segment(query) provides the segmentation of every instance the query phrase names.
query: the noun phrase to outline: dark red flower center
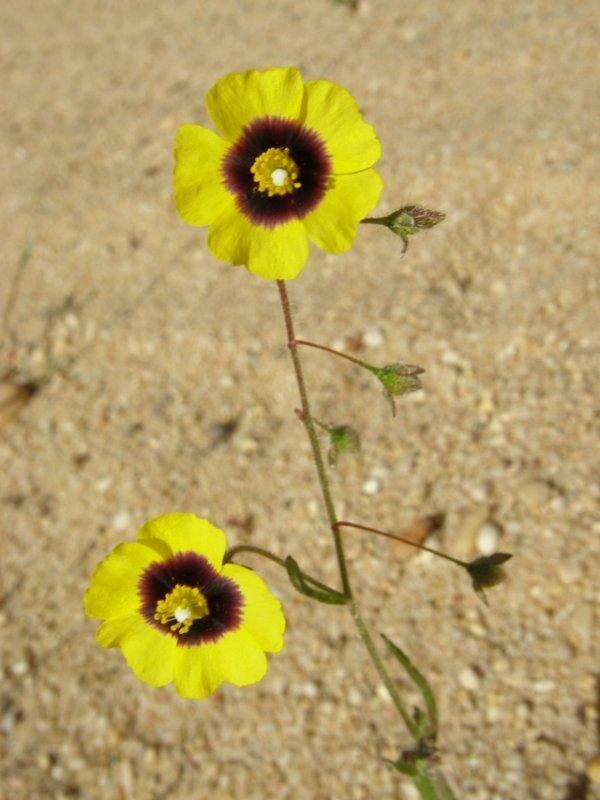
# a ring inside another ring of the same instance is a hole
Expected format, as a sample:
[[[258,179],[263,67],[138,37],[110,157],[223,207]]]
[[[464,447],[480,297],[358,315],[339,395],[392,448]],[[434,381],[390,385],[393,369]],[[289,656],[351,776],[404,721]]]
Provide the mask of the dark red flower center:
[[[221,170],[225,185],[236,197],[239,209],[252,223],[269,228],[297,219],[302,219],[318,206],[327,190],[331,171],[331,162],[323,140],[315,131],[305,128],[297,121],[271,116],[256,119],[244,128],[240,136],[224,157]]]
[[[164,633],[174,636],[179,645],[190,646],[216,642],[225,634],[239,627],[241,622],[244,600],[239,587],[231,580],[219,574],[205,558],[193,551],[176,554],[165,561],[152,563],[143,573],[138,584],[138,592],[141,603],[139,611],[149,623]],[[169,616],[169,605],[173,613]]]

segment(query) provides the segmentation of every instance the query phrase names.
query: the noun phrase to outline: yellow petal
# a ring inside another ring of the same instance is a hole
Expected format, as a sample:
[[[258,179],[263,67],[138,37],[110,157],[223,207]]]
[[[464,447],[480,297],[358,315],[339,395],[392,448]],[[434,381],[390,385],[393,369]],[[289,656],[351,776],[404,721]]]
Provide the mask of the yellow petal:
[[[227,213],[223,215],[211,225],[208,237],[208,245],[211,252],[218,260],[237,266],[244,265],[248,262],[250,247],[250,241],[254,228],[250,221],[233,206]]]
[[[161,559],[155,550],[143,545],[134,543],[125,543],[117,546],[96,568],[84,597],[84,606],[87,616],[98,619],[106,619],[131,614],[140,607],[140,599],[137,589],[140,576],[151,563]]]
[[[334,83],[323,80],[316,80],[305,83],[307,102],[304,123],[307,127],[317,131],[325,142],[328,152],[332,159],[332,170],[334,174],[356,172],[372,166],[381,156],[381,148],[373,127],[365,122],[352,95],[344,88]]]
[[[173,680],[176,645],[175,639],[170,635],[161,633],[145,620],[140,614],[106,621],[98,630],[96,638],[103,647],[120,647],[127,662],[137,678],[153,686],[164,686]]]
[[[174,178],[174,193],[175,206],[183,220],[192,225],[208,225],[226,211],[234,202],[233,196],[223,187],[220,170],[220,165],[227,148],[227,143],[210,130],[198,125],[186,124],[179,129],[176,140]]]
[[[303,220],[304,225],[310,239],[322,249],[330,253],[340,253],[349,249],[355,237],[358,224],[377,204],[383,185],[382,181],[377,172],[371,169],[347,175],[337,175],[332,178],[332,186],[327,192],[320,205]]]
[[[192,551],[204,556],[216,570],[220,570],[226,547],[226,541],[224,532],[206,520],[202,519],[191,513],[173,513],[160,516],[148,522],[140,528],[137,535],[138,541],[153,546],[157,541],[166,544],[171,553]]]
[[[265,279],[282,280],[295,278],[305,265],[308,255],[308,241],[302,222],[295,220],[271,229],[254,224],[240,212],[236,210],[214,223],[209,229],[208,245],[213,255],[220,260],[235,266],[244,265],[251,272]]]
[[[304,94],[303,82],[299,71],[294,68],[271,68],[264,71],[252,70],[241,73],[230,73],[219,80],[208,93],[206,100],[209,115],[217,130],[230,142],[235,142],[244,127],[258,117],[270,116],[297,119],[300,115]]]
[[[223,575],[231,579],[240,587],[244,598],[244,610],[242,624],[240,630],[248,637],[254,640],[260,648],[268,652],[279,652],[283,646],[283,635],[286,623],[281,607],[281,603],[274,597],[260,577],[250,570],[239,565],[231,564],[225,564],[222,571]]]
[[[226,635],[216,643],[201,645],[197,647],[177,648],[175,656],[174,683],[177,691],[181,696],[199,699],[211,695],[224,681],[239,686],[244,686],[258,682],[266,675],[267,661],[264,652],[244,636],[234,632]]]
[[[250,241],[250,250],[248,260],[246,265],[249,271],[265,279],[276,280],[289,280],[295,278],[303,268],[308,258],[308,239],[302,222],[297,219],[270,229],[258,226],[253,229]]]

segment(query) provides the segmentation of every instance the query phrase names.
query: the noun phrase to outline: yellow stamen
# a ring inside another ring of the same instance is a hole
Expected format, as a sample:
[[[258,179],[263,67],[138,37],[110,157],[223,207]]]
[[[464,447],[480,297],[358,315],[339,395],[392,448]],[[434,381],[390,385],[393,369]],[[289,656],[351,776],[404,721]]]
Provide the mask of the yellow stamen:
[[[170,625],[170,630],[175,631],[179,634],[187,633],[195,620],[201,619],[209,614],[209,608],[206,598],[198,588],[177,584],[173,590],[162,600],[157,603],[154,619],[165,625],[174,620],[174,624]]]
[[[289,148],[278,148],[274,147],[267,150],[257,157],[252,166],[251,171],[258,186],[259,191],[266,192],[268,196],[289,194],[302,185],[297,180],[299,173],[298,167],[289,154]]]

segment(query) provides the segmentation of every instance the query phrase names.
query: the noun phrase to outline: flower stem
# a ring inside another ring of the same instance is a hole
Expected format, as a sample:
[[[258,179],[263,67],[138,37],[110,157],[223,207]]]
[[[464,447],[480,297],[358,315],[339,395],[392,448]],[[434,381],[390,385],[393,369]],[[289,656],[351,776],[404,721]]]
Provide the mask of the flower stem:
[[[337,517],[327,474],[316,429],[311,412],[300,358],[297,346],[300,342],[295,337],[292,313],[285,282],[277,281],[288,338],[288,345],[292,359],[301,401],[302,410],[301,419],[304,423],[310,442],[320,485],[334,541],[343,591],[347,599],[353,620],[371,658],[398,711],[410,732],[414,735],[414,724],[403,703],[393,682],[385,668],[366,625],[361,616],[353,596],[346,562],[343,538],[337,526]]]
[[[374,371],[373,366],[362,360],[324,345],[301,339],[295,339],[293,344],[307,346],[327,352],[349,361],[372,372]]]
[[[457,800],[457,799],[440,768],[433,768],[429,767],[426,771],[421,772],[412,778],[414,785],[419,791],[423,800]]]
[[[338,521],[335,526],[339,528],[345,527],[351,528],[375,534],[384,537],[399,541],[416,548],[442,558],[466,569],[469,567],[469,563],[442,552],[406,538],[400,535],[387,532],[372,527],[346,521]]]
[[[243,552],[247,552],[259,555],[275,563],[281,567],[287,572],[288,568],[286,563],[286,559],[281,558],[270,551],[258,546],[241,544],[243,545],[237,545],[229,549],[226,554],[224,559],[224,563],[231,563],[236,555]],[[310,583],[310,585],[325,592],[332,592],[333,590],[328,586],[312,576],[304,573],[303,578]]]
[[[417,725],[407,710],[391,677],[385,667],[366,624],[361,615],[353,594],[346,561],[343,538],[340,531],[328,477],[314,420],[312,416],[298,348],[299,344],[316,347],[340,356],[372,371],[371,367],[357,359],[326,347],[295,338],[293,319],[285,281],[277,281],[289,346],[301,402],[301,412],[299,416],[305,426],[310,443],[320,486],[334,542],[343,593],[347,600],[347,605],[359,634],[381,680],[385,686],[399,714],[413,738],[418,739]],[[419,762],[416,766],[416,773],[411,777],[423,800],[456,800],[442,772],[426,762]]]
[[[295,336],[292,313],[286,286],[284,281],[277,281],[278,288],[283,312],[288,340],[288,345],[293,364],[301,402],[302,412],[302,419],[310,442],[319,482],[333,536],[343,593],[348,599],[352,598],[352,591],[346,561],[342,538],[339,531],[334,527],[337,520],[336,514],[324,460],[322,454],[318,437],[310,409],[310,405]]]
[[[295,371],[302,407],[302,418],[310,441],[319,481],[333,535],[341,580],[344,593],[348,599],[348,604],[353,620],[378,673],[389,693],[398,711],[410,732],[414,734],[414,724],[404,705],[392,680],[386,670],[368,630],[360,614],[353,595],[346,562],[343,539],[338,528],[337,517],[318,437],[311,413],[301,362],[297,346],[300,342],[295,338],[292,314],[285,282],[277,281],[285,322],[289,347]]]
[[[239,553],[244,552],[248,552],[260,555],[265,558],[272,561],[285,569],[285,560],[277,556],[271,552],[263,548],[252,545],[237,545],[227,550],[224,560],[225,563],[232,562],[234,557]]]

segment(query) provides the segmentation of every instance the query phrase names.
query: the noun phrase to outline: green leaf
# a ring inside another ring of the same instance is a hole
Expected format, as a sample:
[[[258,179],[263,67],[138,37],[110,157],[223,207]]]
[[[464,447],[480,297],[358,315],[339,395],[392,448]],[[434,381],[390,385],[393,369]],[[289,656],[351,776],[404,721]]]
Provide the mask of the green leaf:
[[[347,599],[344,594],[323,584],[310,576],[306,575],[301,569],[296,561],[290,555],[285,560],[285,566],[292,584],[298,592],[315,600],[324,604],[343,605],[347,603]]]
[[[426,730],[422,733],[427,739],[433,742],[436,741],[438,725],[437,704],[432,690],[428,682],[422,673],[415,667],[406,654],[387,637],[382,634],[382,637],[391,653],[399,662],[405,671],[419,690],[424,700],[427,710],[427,721]],[[421,726],[423,722],[417,720]]]

